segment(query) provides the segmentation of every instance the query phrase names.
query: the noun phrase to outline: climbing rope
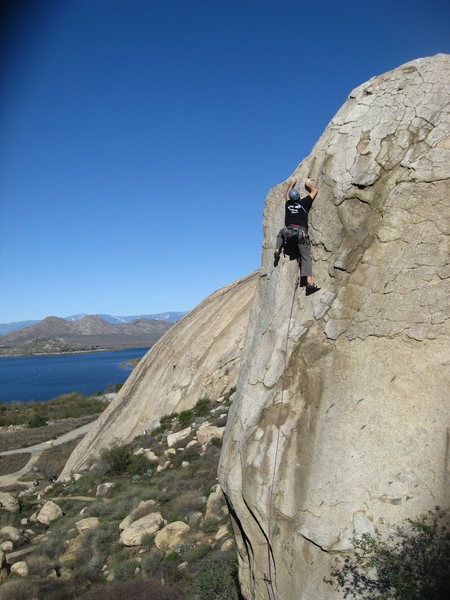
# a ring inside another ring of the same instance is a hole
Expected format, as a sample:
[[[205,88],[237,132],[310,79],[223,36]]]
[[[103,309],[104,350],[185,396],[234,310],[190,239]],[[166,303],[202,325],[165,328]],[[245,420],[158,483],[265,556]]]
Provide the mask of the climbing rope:
[[[285,340],[284,366],[283,370],[281,392],[279,407],[276,425],[277,430],[275,454],[272,473],[272,478],[268,498],[268,522],[267,545],[268,576],[264,575],[264,580],[267,586],[269,596],[269,600],[277,600],[276,586],[272,566],[273,561],[272,548],[272,526],[273,504],[273,495],[275,483],[281,434],[281,426],[282,408],[284,404],[284,397],[285,381],[288,357],[288,342],[296,291],[299,283],[299,273],[296,278],[290,309]]]

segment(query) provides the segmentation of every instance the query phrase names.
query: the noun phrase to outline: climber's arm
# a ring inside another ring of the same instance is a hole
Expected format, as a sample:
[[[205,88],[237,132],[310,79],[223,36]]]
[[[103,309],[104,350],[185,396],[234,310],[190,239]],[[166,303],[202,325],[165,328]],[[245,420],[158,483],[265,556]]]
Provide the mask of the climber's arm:
[[[314,200],[318,193],[318,189],[313,185],[310,179],[307,179],[304,183],[305,187],[309,194],[312,200]]]

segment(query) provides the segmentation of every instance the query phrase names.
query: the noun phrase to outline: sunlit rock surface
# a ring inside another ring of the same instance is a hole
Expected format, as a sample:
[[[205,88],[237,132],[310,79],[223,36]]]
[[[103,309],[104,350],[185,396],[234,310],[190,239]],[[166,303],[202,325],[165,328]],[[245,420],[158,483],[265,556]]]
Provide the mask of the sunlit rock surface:
[[[154,427],[162,416],[191,408],[202,396],[215,400],[230,390],[236,383],[243,341],[247,326],[251,301],[253,297],[258,275],[254,273],[224,287],[211,295],[169,330],[144,357],[135,369],[120,392],[96,422],[93,427],[73,452],[60,477],[65,479],[74,473],[87,467],[89,461],[97,457],[101,450],[117,440],[126,442]]]
[[[320,190],[310,215],[315,277],[322,290],[306,298],[302,287],[294,293],[296,263],[283,258],[275,269],[272,258],[276,234],[283,222],[285,183],[272,188],[267,199],[264,224],[265,236],[261,274],[252,308],[236,397],[227,424],[219,476],[232,510],[239,552],[241,587],[246,600],[315,600],[339,598],[339,594],[323,582],[337,553],[351,548],[351,536],[373,530],[381,518],[393,524],[439,505],[448,506],[449,349],[448,338],[448,253],[450,144],[448,111],[450,56],[444,55],[418,59],[373,79],[353,90],[308,157],[294,171],[300,181],[310,176]],[[288,340],[286,336],[292,301],[293,309]]]

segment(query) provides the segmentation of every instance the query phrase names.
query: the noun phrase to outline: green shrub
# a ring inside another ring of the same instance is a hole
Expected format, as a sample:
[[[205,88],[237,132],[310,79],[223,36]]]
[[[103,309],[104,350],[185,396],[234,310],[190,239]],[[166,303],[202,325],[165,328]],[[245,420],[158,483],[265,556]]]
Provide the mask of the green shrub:
[[[211,401],[209,398],[205,397],[198,400],[194,407],[194,413],[198,416],[205,416],[209,413],[211,406]]]
[[[49,425],[48,424],[45,420],[40,414],[34,413],[33,413],[28,422],[27,425],[30,428],[36,428],[41,427]]]
[[[122,559],[114,563],[113,568],[113,572],[116,579],[121,581],[128,580],[134,577],[136,568],[140,566],[140,564],[137,560],[133,559]]]
[[[178,413],[171,413],[171,414],[163,416],[160,419],[160,423],[163,424],[169,424],[179,416]]]
[[[162,423],[152,431],[152,435],[155,436],[168,430],[171,428],[171,423],[169,422],[165,422],[163,423]]]
[[[107,556],[114,542],[118,541],[119,536],[118,521],[112,521],[100,523],[98,527],[93,530],[91,540],[91,545],[96,554],[106,559]]]
[[[181,557],[180,553],[176,551],[173,551],[165,555],[164,560],[170,562],[179,562],[181,561]]]
[[[343,564],[336,566],[331,574],[331,580],[324,580],[342,590],[344,599],[348,597],[369,600],[383,599],[406,600],[441,600],[450,588],[450,540],[449,517],[438,508],[434,512],[430,511],[416,520],[407,519],[403,525],[393,527],[393,533],[382,539],[378,530],[374,535],[366,534],[353,540],[354,553],[345,557]]]
[[[151,474],[151,464],[149,460],[143,455],[134,455],[132,454],[128,465],[125,471],[130,475],[135,475],[142,476],[147,474]]]
[[[182,425],[186,425],[192,422],[193,418],[194,418],[193,411],[191,410],[183,410],[178,416],[178,422]]]
[[[159,571],[161,563],[164,557],[163,553],[156,549],[152,549],[148,554],[144,555],[141,564],[142,571],[148,576],[153,577],[159,576]]]
[[[236,561],[224,565],[219,562],[213,561],[207,563],[194,579],[192,590],[188,597],[188,600],[239,600],[241,597],[237,577],[237,565]]]
[[[147,533],[142,535],[141,540],[141,544],[142,548],[148,551],[154,546],[154,542],[155,536],[154,534]]]
[[[105,475],[111,475],[113,476],[122,475],[126,473],[131,476],[137,475],[141,476],[151,471],[151,462],[143,455],[134,455],[132,447],[128,445],[116,445],[102,451],[101,456],[101,469]]]
[[[212,517],[209,517],[205,519],[205,520],[202,528],[205,533],[211,533],[217,530],[219,526],[218,524],[218,520]]]
[[[195,562],[199,560],[208,554],[211,550],[211,546],[205,543],[201,543],[193,546],[185,551],[182,551],[182,559],[190,563]]]
[[[105,474],[110,475],[121,475],[126,471],[131,462],[133,454],[130,446],[126,445],[116,445],[104,450],[101,453],[101,459],[106,468]]]

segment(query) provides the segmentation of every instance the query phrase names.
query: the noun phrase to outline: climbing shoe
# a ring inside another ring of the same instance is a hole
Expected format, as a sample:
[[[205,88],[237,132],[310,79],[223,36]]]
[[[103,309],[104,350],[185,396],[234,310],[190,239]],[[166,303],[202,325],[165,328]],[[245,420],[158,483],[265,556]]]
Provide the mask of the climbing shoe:
[[[312,294],[322,289],[315,284],[307,284],[306,287],[305,295],[307,296]]]

